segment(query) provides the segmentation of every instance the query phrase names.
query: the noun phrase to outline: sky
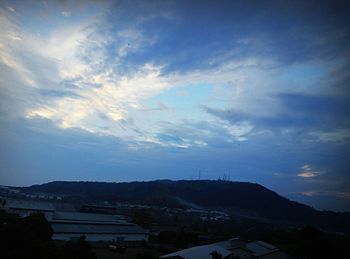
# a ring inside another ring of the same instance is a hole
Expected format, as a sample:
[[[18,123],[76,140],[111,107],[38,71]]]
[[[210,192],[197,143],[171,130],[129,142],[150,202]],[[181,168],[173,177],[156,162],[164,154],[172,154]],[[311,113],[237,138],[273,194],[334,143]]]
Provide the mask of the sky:
[[[350,8],[346,1],[104,1],[0,1],[0,185],[25,186],[58,180],[77,181],[143,181],[159,179],[226,179],[259,183],[287,197],[323,210],[350,211],[350,108]]]

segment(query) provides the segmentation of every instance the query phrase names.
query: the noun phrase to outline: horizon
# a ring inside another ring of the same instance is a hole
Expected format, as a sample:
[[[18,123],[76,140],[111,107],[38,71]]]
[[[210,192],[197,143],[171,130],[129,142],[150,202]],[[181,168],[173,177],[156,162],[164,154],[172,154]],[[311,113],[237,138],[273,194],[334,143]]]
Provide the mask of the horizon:
[[[48,182],[38,183],[25,186],[17,186],[1,185],[7,187],[20,188],[24,188],[39,185],[43,185],[53,183],[98,183],[117,184],[122,183],[120,184],[127,183],[141,183],[154,182],[161,181],[159,182],[166,181],[174,182],[187,181],[197,181],[197,182],[201,181],[222,182],[241,183],[245,183],[262,186],[262,187],[274,192],[278,195],[282,197],[286,198],[291,201],[297,202],[311,207],[319,211],[323,211],[344,212],[349,212],[350,214],[350,207],[348,207],[344,206],[344,209],[337,209],[334,207],[335,209],[326,209],[309,204],[307,202],[299,201],[296,199],[291,198],[284,195],[259,183],[257,182],[236,181],[234,180],[225,180],[218,178],[220,179],[175,179],[177,180],[171,179],[164,179],[142,180],[134,180],[117,182],[107,181],[100,181],[88,180],[84,181],[78,180],[55,180]]]
[[[28,185],[53,181],[57,179],[117,182],[163,178],[175,180],[200,178],[217,179],[224,176],[236,181],[258,183],[290,199],[326,210],[350,211],[350,90],[350,4],[342,0],[306,1],[224,1],[217,3],[210,1],[72,1],[0,1],[0,185]]]

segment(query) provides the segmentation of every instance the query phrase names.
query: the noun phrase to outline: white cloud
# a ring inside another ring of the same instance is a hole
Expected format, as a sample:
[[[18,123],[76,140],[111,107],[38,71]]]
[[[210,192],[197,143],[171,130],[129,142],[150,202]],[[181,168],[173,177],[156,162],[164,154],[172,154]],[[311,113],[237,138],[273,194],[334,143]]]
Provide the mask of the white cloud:
[[[300,193],[306,196],[313,197],[311,196],[316,196],[318,193],[314,191],[305,191]]]
[[[71,14],[71,12],[69,11],[63,11],[62,10],[61,15],[65,17],[69,17]]]
[[[117,33],[118,47],[116,51],[119,57],[123,57],[130,53],[136,52],[139,51],[142,46],[149,45],[153,44],[155,40],[150,37],[146,37],[138,30],[133,28],[129,28],[129,29],[122,30]]]
[[[305,165],[301,166],[301,170],[297,175],[298,177],[307,178],[312,178],[318,176],[325,172],[315,170],[310,164],[303,164]]]
[[[219,124],[226,129],[228,134],[238,141],[244,141],[248,140],[247,136],[253,129],[254,128],[252,124],[248,122],[242,122],[234,124],[233,125],[223,121],[220,121]]]
[[[28,86],[34,87],[38,84],[35,81],[33,73],[24,65],[21,59],[17,56],[18,50],[24,44],[22,38],[21,32],[18,26],[15,22],[11,14],[9,14],[4,10],[0,8],[0,61],[5,65],[15,71],[19,76],[24,84]]]
[[[350,130],[348,129],[334,129],[336,130],[328,131],[317,131],[311,132],[308,134],[317,140],[317,141],[326,142],[332,142],[345,143],[349,142],[350,138]]]
[[[115,136],[131,141],[161,144],[180,147],[199,146],[205,146],[206,142],[200,139],[192,141],[183,140],[181,144],[161,141],[155,136],[163,131],[156,118],[146,118],[137,114],[146,110],[142,103],[146,99],[156,96],[169,88],[193,83],[210,82],[214,84],[226,84],[226,76],[233,80],[233,75],[229,76],[231,70],[244,65],[241,61],[236,65],[230,63],[227,68],[223,68],[221,73],[211,70],[203,76],[200,71],[184,74],[178,74],[162,75],[163,66],[157,66],[153,64],[145,64],[131,73],[122,75],[118,72],[119,58],[127,55],[128,51],[133,52],[142,47],[141,43],[150,43],[142,39],[143,35],[133,29],[129,31],[123,30],[118,34],[122,43],[116,51],[117,57],[114,63],[105,62],[107,58],[103,50],[105,45],[110,42],[108,38],[96,39],[98,29],[90,23],[54,30],[47,39],[32,39],[32,49],[40,56],[50,60],[57,69],[58,73],[55,78],[59,81],[70,80],[77,88],[73,90],[77,96],[56,98],[43,102],[35,107],[28,107],[26,114],[27,119],[38,117],[51,120],[59,127],[64,129],[71,128],[79,128],[92,133]],[[217,127],[222,127],[238,141],[244,141],[251,128],[251,125],[233,125],[217,123]],[[133,47],[125,47],[125,42],[132,42]],[[125,125],[129,121],[133,121],[133,125]],[[251,65],[251,60],[246,64]],[[39,47],[35,48],[35,42]],[[93,41],[91,35],[95,36]],[[222,78],[219,82],[217,78]]]
[[[18,88],[32,87],[31,95],[26,95],[25,113],[19,115],[28,118],[41,118],[49,120],[62,129],[78,128],[95,134],[113,136],[129,141],[152,143],[177,147],[206,146],[205,134],[200,138],[191,141],[185,137],[179,142],[160,140],[157,135],[163,133],[162,121],[182,122],[183,118],[197,120],[186,114],[177,115],[176,111],[179,107],[172,107],[172,109],[150,109],[144,102],[161,94],[168,89],[179,86],[189,86],[202,83],[213,86],[213,91],[205,100],[210,104],[264,117],[272,117],[279,113],[284,107],[271,96],[292,88],[281,88],[271,79],[277,70],[271,69],[274,60],[251,57],[231,60],[214,69],[198,70],[181,73],[164,74],[166,64],[147,63],[129,68],[122,61],[127,55],[141,51],[148,46],[154,43],[156,39],[145,35],[135,27],[119,29],[113,37],[101,29],[105,24],[101,17],[92,17],[80,23],[53,29],[47,35],[36,35],[23,28],[14,17],[1,9],[0,22],[0,61],[15,72],[22,81]],[[251,123],[245,122],[233,124],[215,120],[204,112],[203,118],[225,132],[227,141],[246,141],[255,126]],[[55,96],[41,96],[40,90],[68,91],[71,95]],[[177,98],[188,97],[191,91],[182,90]],[[62,16],[69,16],[71,12],[63,11]],[[14,94],[24,94],[24,89]],[[302,177],[312,177],[310,172]]]
[[[300,168],[303,170],[307,171],[311,171],[312,169],[311,165],[307,164],[305,164]]]
[[[302,172],[298,173],[298,175],[299,177],[308,178],[317,176],[317,174],[313,172]]]
[[[15,8],[14,8],[10,6],[8,6],[7,9],[12,12],[15,13],[16,13],[16,12]]]

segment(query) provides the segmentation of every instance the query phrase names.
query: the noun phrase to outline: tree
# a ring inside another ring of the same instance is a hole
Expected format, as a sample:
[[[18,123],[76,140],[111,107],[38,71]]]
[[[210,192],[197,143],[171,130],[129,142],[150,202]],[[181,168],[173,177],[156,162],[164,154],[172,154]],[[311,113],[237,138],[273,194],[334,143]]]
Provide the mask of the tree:
[[[0,210],[4,210],[7,203],[7,201],[3,198],[0,197]]]
[[[153,219],[152,217],[147,211],[143,210],[139,210],[135,212],[133,220],[134,223],[146,228],[148,228],[153,221]]]

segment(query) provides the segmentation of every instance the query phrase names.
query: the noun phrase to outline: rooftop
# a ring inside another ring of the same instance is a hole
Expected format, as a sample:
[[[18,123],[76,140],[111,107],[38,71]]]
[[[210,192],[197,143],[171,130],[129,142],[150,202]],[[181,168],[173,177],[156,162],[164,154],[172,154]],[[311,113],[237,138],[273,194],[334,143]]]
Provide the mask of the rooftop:
[[[232,252],[220,246],[213,244],[209,244],[211,245],[206,245],[193,247],[169,254],[161,256],[160,258],[178,257],[188,259],[212,259],[211,253],[215,251],[222,255],[223,258],[231,254]]]
[[[148,231],[138,226],[133,224],[125,225],[107,225],[85,224],[80,224],[60,223],[51,223],[54,233],[67,233],[90,234],[142,234],[146,234],[149,232]]]
[[[27,200],[7,199],[6,198],[7,204],[6,202],[6,207],[12,209],[26,210],[45,211],[52,211],[52,213],[55,209],[53,205],[49,203]]]
[[[70,212],[60,212],[56,211],[53,216],[52,220],[50,221],[55,222],[85,223],[100,224],[127,224],[129,223],[126,219],[119,215],[100,214],[96,213],[92,213]]]
[[[262,241],[255,241],[246,244],[246,249],[250,250],[253,254],[255,256],[260,256],[279,251],[279,247],[278,249],[277,247]]]

